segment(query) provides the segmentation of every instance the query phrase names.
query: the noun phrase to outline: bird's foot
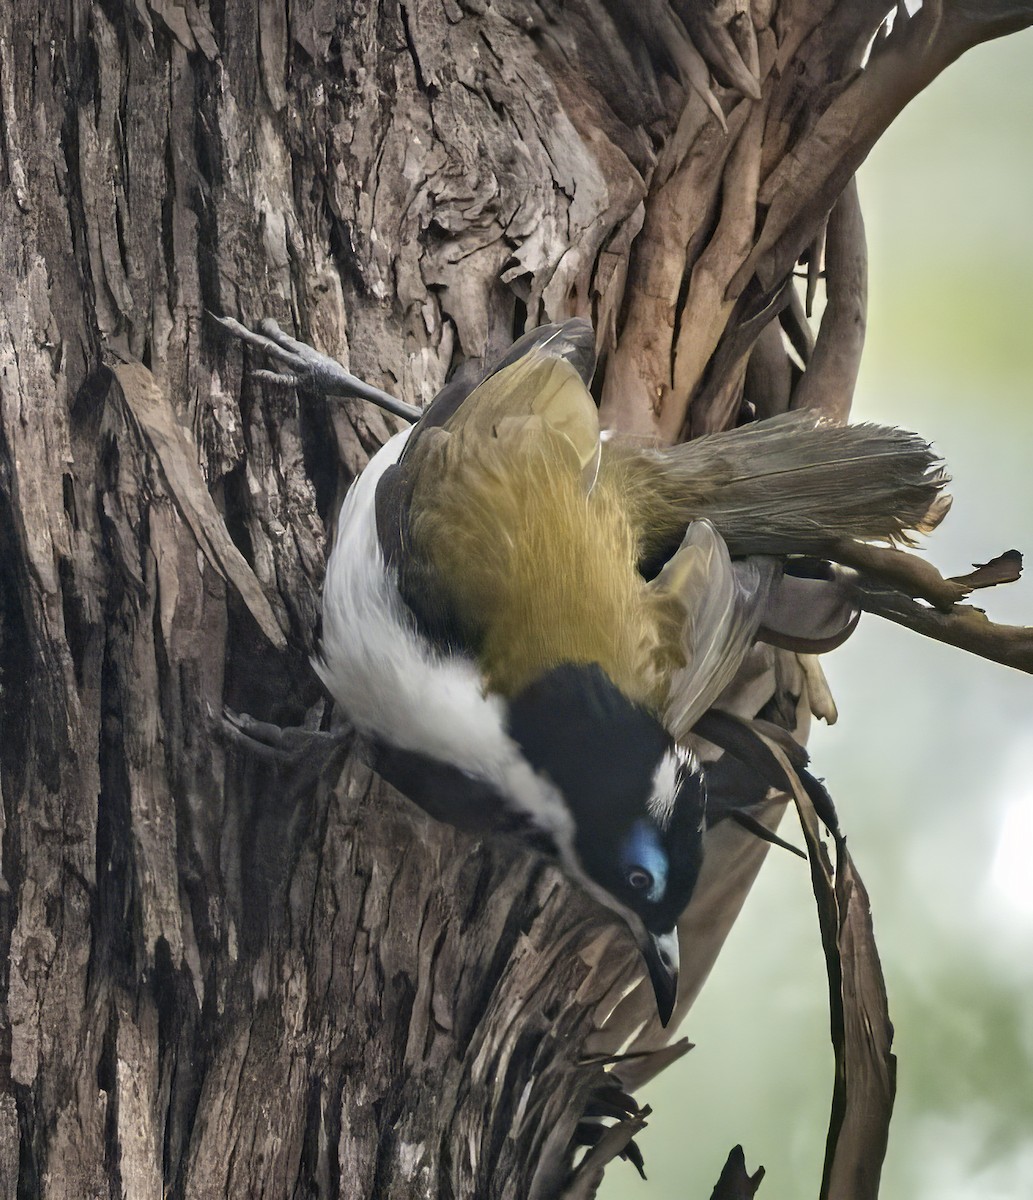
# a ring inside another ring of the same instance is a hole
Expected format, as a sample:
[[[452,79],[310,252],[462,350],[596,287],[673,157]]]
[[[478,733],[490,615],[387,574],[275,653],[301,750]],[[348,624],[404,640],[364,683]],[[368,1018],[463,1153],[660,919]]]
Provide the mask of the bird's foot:
[[[617,1157],[630,1162],[642,1178],[646,1178],[642,1153],[633,1136],[642,1129],[650,1112],[649,1107],[641,1108],[630,1094],[623,1090],[615,1080],[610,1079],[592,1092],[584,1113],[575,1130],[572,1143],[574,1149],[588,1146],[591,1157]],[[604,1119],[614,1120],[615,1124],[609,1125],[603,1124]]]
[[[212,320],[224,330],[245,344],[259,351],[286,369],[278,370],[255,370],[252,377],[284,387],[304,387],[326,396],[350,397],[366,400],[389,412],[410,422],[416,422],[421,414],[419,409],[360,379],[345,370],[338,362],[284,332],[272,318],[265,318],[259,322],[257,333],[232,318],[209,314]]]
[[[221,715],[210,714],[216,731],[230,744],[252,759],[267,765],[291,779],[299,786],[314,782],[331,764],[343,759],[352,746],[352,731],[349,727],[341,730],[324,731],[306,726],[282,727],[224,708]]]

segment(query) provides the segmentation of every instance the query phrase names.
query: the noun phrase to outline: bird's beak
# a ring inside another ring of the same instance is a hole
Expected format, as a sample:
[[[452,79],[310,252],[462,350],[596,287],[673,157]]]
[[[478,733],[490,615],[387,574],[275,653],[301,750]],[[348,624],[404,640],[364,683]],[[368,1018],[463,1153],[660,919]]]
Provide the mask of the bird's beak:
[[[679,949],[677,928],[660,935],[648,934],[643,949],[643,955],[655,994],[660,1022],[666,1028],[674,1011],[677,996]]]

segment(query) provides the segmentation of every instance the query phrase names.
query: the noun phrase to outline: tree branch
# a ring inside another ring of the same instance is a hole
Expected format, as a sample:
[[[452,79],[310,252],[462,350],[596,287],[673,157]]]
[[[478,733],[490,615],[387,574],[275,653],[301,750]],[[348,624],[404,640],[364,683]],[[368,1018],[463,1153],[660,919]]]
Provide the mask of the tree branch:
[[[1023,672],[1033,674],[1033,628],[998,624],[990,621],[982,610],[968,605],[955,604],[945,611],[924,605],[900,592],[861,577],[855,585],[855,596],[862,609],[892,621],[922,635]]]

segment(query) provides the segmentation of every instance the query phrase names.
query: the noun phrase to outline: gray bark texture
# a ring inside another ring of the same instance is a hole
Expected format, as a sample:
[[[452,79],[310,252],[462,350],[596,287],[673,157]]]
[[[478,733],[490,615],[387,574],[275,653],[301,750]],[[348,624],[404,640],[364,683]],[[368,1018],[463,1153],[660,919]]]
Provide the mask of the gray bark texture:
[[[590,315],[599,334],[599,400],[611,426],[670,441],[731,425],[745,407],[762,415],[806,404],[846,417],[863,337],[866,259],[852,173],[901,106],[969,45],[1031,23],[1030,4],[929,3],[885,33],[888,3],[818,0],[569,0],[63,0],[0,5],[0,809],[0,1197],[180,1197],[590,1197],[607,1162],[642,1124],[634,1108],[573,1176],[570,1141],[590,1099],[617,1090],[603,1063],[646,1023],[638,1044],[653,1053],[619,1078],[631,1088],[682,1051],[662,1048],[631,941],[547,863],[518,848],[475,841],[434,823],[371,776],[344,739],[292,737],[291,727],[329,727],[312,669],[326,537],[343,490],[390,429],[379,411],[264,383],[206,314],[224,314],[253,325],[266,314],[375,385],[418,404],[429,399],[459,361],[485,362],[541,320]],[[682,1012],[703,980],[763,855],[761,842],[729,829],[710,857]],[[760,664],[789,725],[805,684],[795,657]],[[829,301],[815,342],[792,277],[802,259],[812,296],[824,263]],[[224,706],[288,731],[263,752],[221,720]]]

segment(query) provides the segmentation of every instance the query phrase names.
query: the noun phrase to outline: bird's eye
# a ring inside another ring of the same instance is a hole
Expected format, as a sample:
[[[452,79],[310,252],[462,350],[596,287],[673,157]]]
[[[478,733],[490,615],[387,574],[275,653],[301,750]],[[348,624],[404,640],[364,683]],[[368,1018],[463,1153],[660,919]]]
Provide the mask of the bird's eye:
[[[639,891],[645,891],[651,888],[654,882],[653,876],[648,871],[641,867],[636,866],[628,869],[626,876],[626,880],[630,887]]]

